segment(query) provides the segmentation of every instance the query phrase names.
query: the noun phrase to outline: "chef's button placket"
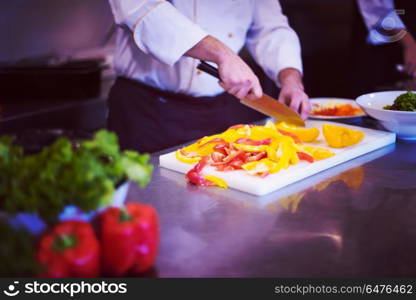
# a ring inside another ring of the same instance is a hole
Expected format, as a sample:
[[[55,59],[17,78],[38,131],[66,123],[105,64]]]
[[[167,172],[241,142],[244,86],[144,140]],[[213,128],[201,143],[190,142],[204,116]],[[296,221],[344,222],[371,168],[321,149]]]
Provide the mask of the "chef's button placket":
[[[234,37],[233,33],[228,33],[228,37],[230,38]]]
[[[187,92],[191,91],[193,85],[194,77],[197,72],[194,71],[196,71],[197,61],[196,59],[193,59],[191,70],[192,70],[191,75],[189,82],[188,87],[186,90]],[[196,23],[197,23],[197,1],[195,0],[193,0],[193,16],[192,20]]]

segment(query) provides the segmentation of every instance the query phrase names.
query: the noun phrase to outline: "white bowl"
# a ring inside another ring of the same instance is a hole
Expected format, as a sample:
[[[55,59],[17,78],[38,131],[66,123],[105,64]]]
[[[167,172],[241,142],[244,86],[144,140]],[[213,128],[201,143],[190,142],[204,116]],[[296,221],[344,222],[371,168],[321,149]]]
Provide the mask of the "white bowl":
[[[398,138],[412,140],[416,140],[416,112],[387,110],[383,109],[384,106],[393,104],[394,100],[400,95],[407,92],[405,91],[387,91],[385,92],[380,92],[367,94],[360,96],[356,99],[357,102],[368,115],[380,121],[383,126],[388,130],[396,133]]]

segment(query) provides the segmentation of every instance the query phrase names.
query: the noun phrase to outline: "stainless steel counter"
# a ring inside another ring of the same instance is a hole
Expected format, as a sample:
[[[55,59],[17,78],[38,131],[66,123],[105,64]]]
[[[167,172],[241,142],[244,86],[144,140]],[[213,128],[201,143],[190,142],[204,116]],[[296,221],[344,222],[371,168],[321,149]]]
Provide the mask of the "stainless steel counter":
[[[263,197],[257,197],[230,189],[204,188],[188,185],[182,174],[156,167],[152,182],[143,190],[132,185],[127,200],[152,203],[158,209],[161,225],[161,245],[156,268],[150,276],[173,277],[388,277],[416,277],[416,142],[397,141],[396,145],[391,145],[328,170]],[[364,118],[358,125],[376,127],[376,123]],[[152,157],[154,165],[158,166],[158,155]]]

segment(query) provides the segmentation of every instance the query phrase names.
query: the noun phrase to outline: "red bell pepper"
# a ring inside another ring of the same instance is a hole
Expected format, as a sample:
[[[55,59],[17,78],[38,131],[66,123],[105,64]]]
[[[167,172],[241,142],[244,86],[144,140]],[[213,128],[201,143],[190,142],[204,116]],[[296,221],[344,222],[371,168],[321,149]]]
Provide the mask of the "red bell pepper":
[[[132,203],[125,204],[125,208],[111,207],[106,209],[100,216],[100,236],[102,244],[103,264],[104,270],[110,275],[121,276],[130,272],[135,273],[143,272],[149,269],[153,266],[157,253],[159,242],[159,227],[157,214],[155,210],[151,205],[136,203]]]
[[[37,252],[37,261],[46,268],[39,276],[46,277],[62,278],[67,277],[96,277],[99,275],[100,263],[100,246],[93,229],[91,225],[83,221],[70,220],[59,223],[47,234],[41,238]]]

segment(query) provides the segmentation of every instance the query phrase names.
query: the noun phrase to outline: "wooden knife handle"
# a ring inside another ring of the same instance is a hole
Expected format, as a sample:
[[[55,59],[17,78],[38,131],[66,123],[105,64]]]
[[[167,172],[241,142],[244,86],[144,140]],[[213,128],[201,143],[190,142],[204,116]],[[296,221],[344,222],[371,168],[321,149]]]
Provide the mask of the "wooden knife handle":
[[[198,69],[207,73],[217,78],[218,79],[220,79],[219,73],[217,68],[216,68],[209,64],[204,61],[201,60],[197,67]]]

